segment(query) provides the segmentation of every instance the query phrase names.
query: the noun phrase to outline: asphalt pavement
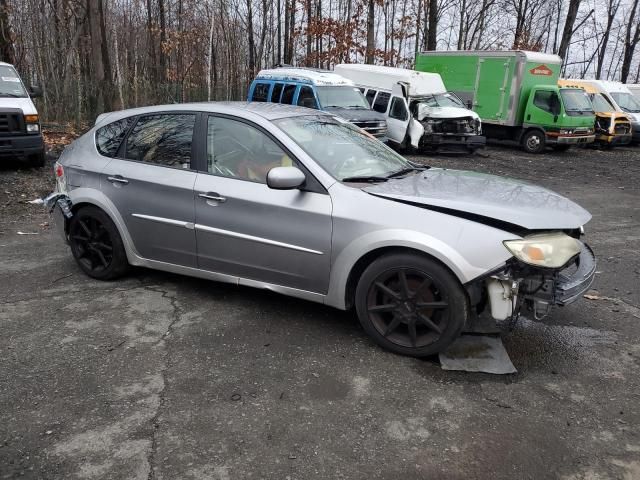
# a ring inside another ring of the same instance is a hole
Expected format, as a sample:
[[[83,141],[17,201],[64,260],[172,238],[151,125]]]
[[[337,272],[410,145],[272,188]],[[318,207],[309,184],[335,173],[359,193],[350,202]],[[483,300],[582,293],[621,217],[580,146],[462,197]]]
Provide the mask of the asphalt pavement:
[[[424,156],[414,158],[438,166],[477,170],[527,179],[568,195],[593,213],[586,237],[598,256],[599,268],[591,298],[558,310],[541,322],[524,317],[512,332],[505,329],[501,337],[519,373],[503,376],[442,370],[435,359],[417,360],[382,351],[366,336],[353,314],[267,292],[141,269],[116,282],[98,282],[83,275],[39,206],[26,203],[53,187],[50,169],[15,171],[10,165],[0,168],[0,323],[0,478],[69,479],[449,479],[562,479],[567,480],[640,479],[640,147],[604,151],[585,149],[535,156],[495,145],[476,157]]]

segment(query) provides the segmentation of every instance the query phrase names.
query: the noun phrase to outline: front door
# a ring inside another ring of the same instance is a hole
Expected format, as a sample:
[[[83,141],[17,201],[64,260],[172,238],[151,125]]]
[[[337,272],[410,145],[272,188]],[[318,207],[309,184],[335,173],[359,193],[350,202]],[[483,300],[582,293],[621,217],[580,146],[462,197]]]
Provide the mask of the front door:
[[[194,198],[193,189],[197,174],[191,167],[191,152],[196,113],[158,113],[140,117],[118,152],[119,157],[112,160],[103,170],[100,181],[101,189],[114,204],[124,221],[138,253],[144,258],[191,267],[197,266],[194,224]]]
[[[406,87],[399,83],[393,85],[391,98],[389,104],[387,116],[387,136],[394,142],[399,144],[403,142],[407,133],[407,129],[409,124],[409,112],[406,97]]]
[[[207,123],[207,172],[198,174],[195,186],[195,227],[198,249],[198,262],[199,268],[249,279],[319,293],[326,293],[329,279],[332,226],[332,206],[330,196],[320,188],[285,190],[272,190],[266,184],[266,176],[269,169],[278,166],[298,166],[304,170],[288,152],[265,131],[251,123],[227,117],[209,116]]]

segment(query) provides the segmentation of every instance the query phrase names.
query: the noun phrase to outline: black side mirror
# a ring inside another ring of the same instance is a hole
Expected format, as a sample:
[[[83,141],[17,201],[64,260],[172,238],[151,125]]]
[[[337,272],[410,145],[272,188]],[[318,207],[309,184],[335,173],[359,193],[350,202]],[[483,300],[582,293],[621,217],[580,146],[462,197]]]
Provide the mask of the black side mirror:
[[[473,105],[471,100],[467,100],[466,103],[466,105],[467,109],[472,110]]]
[[[31,98],[38,98],[42,97],[43,93],[43,91],[41,87],[37,86],[30,86],[29,90],[29,94]]]

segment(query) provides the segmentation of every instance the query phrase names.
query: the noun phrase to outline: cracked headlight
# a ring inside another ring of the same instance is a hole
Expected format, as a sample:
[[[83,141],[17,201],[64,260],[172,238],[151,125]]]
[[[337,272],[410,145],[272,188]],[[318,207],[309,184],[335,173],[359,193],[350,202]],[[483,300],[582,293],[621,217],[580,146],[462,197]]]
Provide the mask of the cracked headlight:
[[[557,233],[541,234],[531,235],[519,240],[509,240],[503,242],[504,246],[518,259],[523,262],[532,265],[549,268],[558,268],[564,266],[567,262],[581,251],[581,245],[579,241],[563,233],[559,232]]]

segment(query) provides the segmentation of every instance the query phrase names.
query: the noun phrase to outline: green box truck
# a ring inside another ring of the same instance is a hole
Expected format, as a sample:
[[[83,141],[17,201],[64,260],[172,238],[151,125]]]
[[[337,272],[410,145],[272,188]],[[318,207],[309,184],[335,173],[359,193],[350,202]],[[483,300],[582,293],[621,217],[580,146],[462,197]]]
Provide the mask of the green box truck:
[[[574,88],[560,88],[557,84],[561,68],[561,59],[556,55],[525,51],[431,51],[418,53],[415,70],[440,74],[447,88],[455,93],[481,117],[485,136],[489,138],[516,141],[529,153],[542,153],[548,145],[560,151],[567,149],[572,145],[594,142],[594,113],[590,100],[582,90]]]

